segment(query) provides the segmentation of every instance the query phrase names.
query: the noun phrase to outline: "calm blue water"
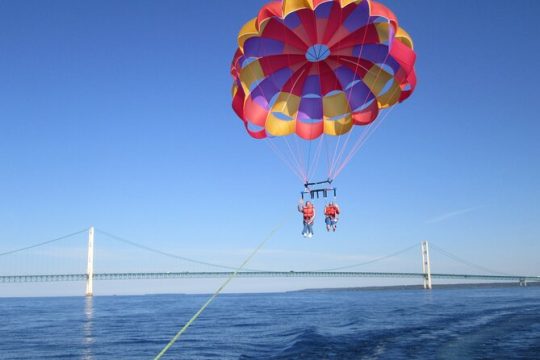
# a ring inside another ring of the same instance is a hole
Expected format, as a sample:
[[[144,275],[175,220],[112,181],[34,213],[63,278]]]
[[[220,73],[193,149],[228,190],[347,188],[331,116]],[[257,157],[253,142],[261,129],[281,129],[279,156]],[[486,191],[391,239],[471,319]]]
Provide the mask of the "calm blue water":
[[[431,292],[416,290],[337,291],[270,294],[224,295],[217,299],[171,350],[165,358],[174,359],[473,359],[540,359],[540,287],[499,289],[436,289]],[[198,309],[208,297],[200,295],[154,295],[83,298],[0,298],[0,359],[149,359],[156,355],[176,332]]]

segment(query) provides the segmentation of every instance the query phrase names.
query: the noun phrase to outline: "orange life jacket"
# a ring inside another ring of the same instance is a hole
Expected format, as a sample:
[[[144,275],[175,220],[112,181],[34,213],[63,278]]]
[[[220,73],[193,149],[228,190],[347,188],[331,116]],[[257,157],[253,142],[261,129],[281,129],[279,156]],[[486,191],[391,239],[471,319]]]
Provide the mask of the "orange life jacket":
[[[326,216],[335,217],[338,213],[339,215],[339,209],[334,205],[330,205],[325,208],[325,214]]]
[[[302,210],[303,214],[304,220],[310,220],[314,215],[314,208],[312,207],[304,206]]]
[[[336,214],[336,209],[332,206],[327,206],[325,209],[325,215],[328,216],[334,217]]]

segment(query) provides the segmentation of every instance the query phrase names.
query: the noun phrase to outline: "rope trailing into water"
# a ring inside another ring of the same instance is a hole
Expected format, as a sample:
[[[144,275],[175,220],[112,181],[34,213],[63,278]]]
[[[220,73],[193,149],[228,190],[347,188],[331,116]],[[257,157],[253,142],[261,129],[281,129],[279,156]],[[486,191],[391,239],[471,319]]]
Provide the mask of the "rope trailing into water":
[[[244,261],[227,279],[206,302],[180,330],[176,334],[154,359],[155,360],[160,360],[163,356],[172,346],[189,327],[203,312],[213,301],[221,292],[236,276],[243,268],[258,252],[275,234],[282,226],[282,222],[281,224],[275,227],[270,233],[252,252]]]

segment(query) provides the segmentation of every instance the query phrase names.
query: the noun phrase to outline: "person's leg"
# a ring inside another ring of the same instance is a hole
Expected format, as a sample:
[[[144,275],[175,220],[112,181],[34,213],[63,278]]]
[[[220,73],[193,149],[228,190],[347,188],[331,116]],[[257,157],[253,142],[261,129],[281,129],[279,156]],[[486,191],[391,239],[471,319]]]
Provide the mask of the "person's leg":
[[[308,225],[306,221],[303,221],[303,229],[302,234],[304,237],[308,235]]]
[[[308,224],[309,233],[312,237],[314,233],[313,232],[313,223],[312,221],[310,224]]]
[[[331,224],[331,220],[330,217],[326,217],[325,219],[326,227],[327,231],[330,231]]]

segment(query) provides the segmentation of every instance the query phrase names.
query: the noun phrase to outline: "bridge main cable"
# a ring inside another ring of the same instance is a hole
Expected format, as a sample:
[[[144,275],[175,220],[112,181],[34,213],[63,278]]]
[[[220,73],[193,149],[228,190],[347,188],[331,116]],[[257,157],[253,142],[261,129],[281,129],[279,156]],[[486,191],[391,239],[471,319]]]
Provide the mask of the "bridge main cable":
[[[4,256],[27,250],[34,248],[35,248],[48,244],[65,239],[69,238],[76,235],[87,232],[88,230],[89,229],[84,229],[79,231],[66,235],[56,238],[49,240],[24,247],[18,249],[12,250],[6,252],[0,253],[0,256]]]
[[[218,264],[207,262],[186,257],[170,253],[157,249],[152,248],[110,233],[96,228],[95,230],[99,233],[113,239],[147,251],[152,252],[164,256],[193,263],[219,268],[230,270],[237,270],[237,267]],[[249,269],[245,268],[245,271],[264,271],[266,270]]]
[[[480,265],[475,264],[471,262],[461,258],[454,254],[448,251],[443,249],[439,246],[430,242],[431,248],[436,250],[443,255],[455,261],[468,266],[475,269],[483,271],[489,274],[504,276],[515,276],[517,275],[496,271],[490,269]]]
[[[337,270],[341,270],[351,268],[367,265],[380,261],[397,256],[418,247],[418,244],[414,244],[410,246],[401,250],[390,254],[385,256],[380,257],[367,261],[350,265],[342,266],[333,268],[313,270],[312,272],[332,272]]]

